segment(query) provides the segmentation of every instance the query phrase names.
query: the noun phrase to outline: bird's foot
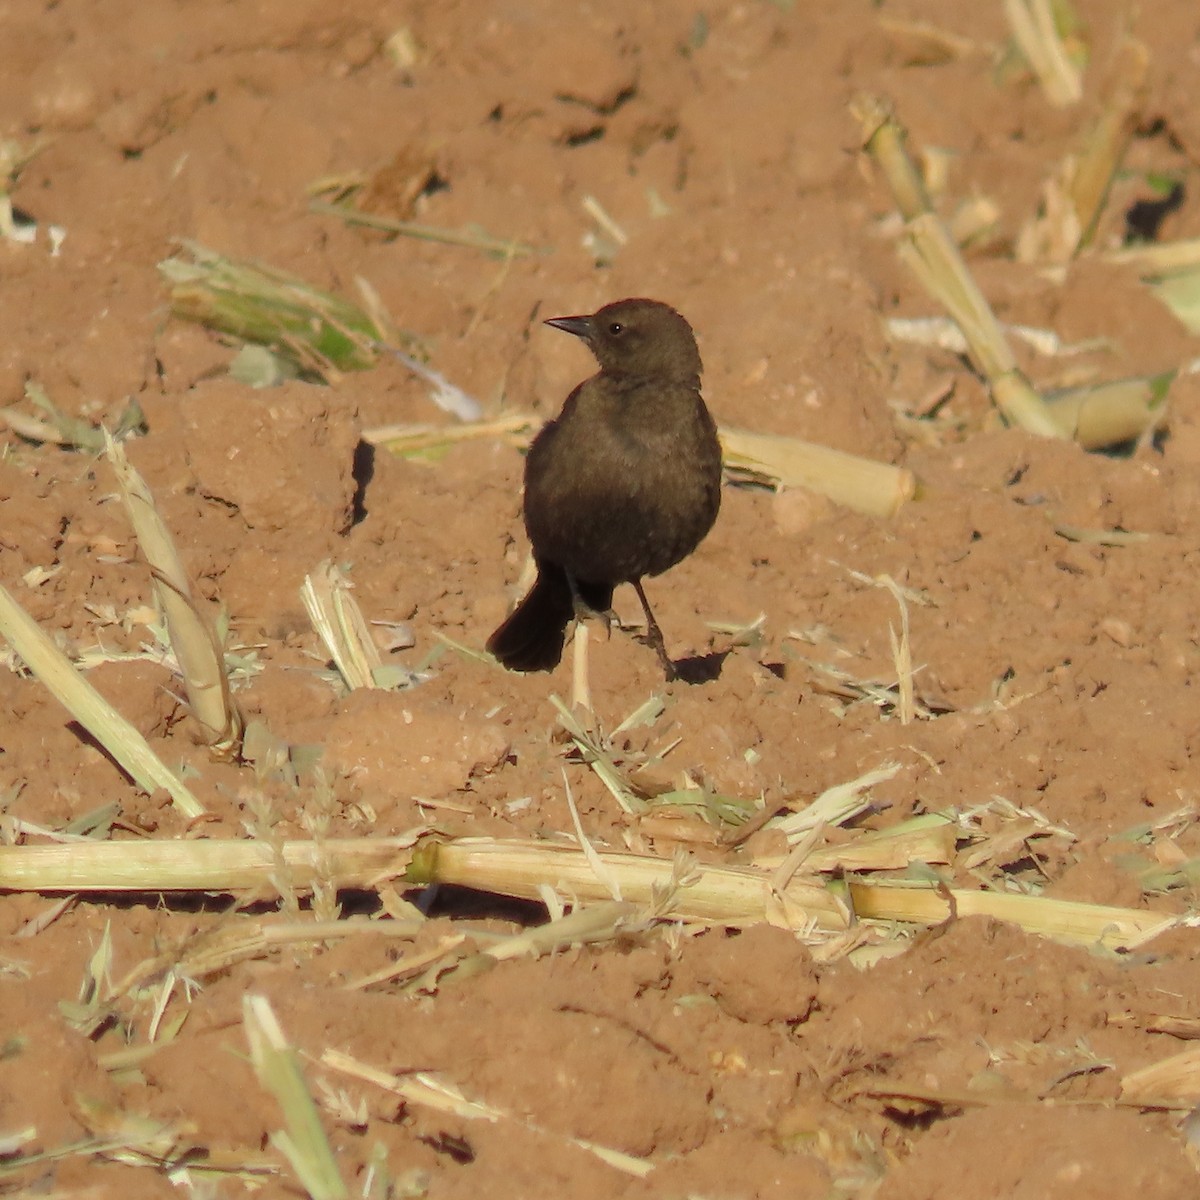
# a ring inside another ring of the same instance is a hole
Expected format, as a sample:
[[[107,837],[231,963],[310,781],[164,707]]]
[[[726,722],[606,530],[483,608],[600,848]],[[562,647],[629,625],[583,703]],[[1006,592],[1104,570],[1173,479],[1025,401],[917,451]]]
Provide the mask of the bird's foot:
[[[615,611],[611,608],[603,611],[590,607],[576,592],[573,596],[574,606],[574,617],[576,622],[581,625],[589,621],[593,621],[604,627],[606,638],[611,639],[612,630],[614,623],[619,623]]]
[[[661,630],[655,625],[652,630],[647,630],[644,640],[656,653],[663,668],[667,683],[676,682],[680,677],[678,667],[667,653]]]
[[[678,669],[667,653],[664,637],[651,609],[640,579],[632,581],[644,610],[647,626],[644,637],[645,643],[655,650],[662,666],[668,683],[676,681],[679,677]]]

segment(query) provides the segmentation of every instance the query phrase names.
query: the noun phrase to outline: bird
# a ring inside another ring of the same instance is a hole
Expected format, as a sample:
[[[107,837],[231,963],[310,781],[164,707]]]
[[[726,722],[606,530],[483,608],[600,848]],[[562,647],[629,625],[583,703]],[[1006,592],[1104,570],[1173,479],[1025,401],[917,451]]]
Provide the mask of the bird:
[[[537,569],[535,585],[485,644],[501,665],[518,672],[549,671],[560,662],[571,618],[610,613],[615,586],[632,583],[646,614],[648,644],[656,651],[668,681],[678,676],[646,596],[642,578],[660,575],[692,553],[716,523],[721,497],[721,453],[716,424],[700,393],[702,362],[691,325],[670,305],[642,297],[611,302],[592,314],[550,318],[543,323],[584,340],[601,369],[572,390],[557,417],[544,425],[529,447],[524,473],[524,521]]]

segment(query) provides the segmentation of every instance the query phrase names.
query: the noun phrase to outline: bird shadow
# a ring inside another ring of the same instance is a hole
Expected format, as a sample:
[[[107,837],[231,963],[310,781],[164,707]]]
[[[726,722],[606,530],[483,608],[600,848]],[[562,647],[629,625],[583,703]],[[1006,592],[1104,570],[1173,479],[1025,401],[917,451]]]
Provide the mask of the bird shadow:
[[[679,681],[692,685],[699,685],[715,681],[720,677],[724,663],[731,651],[727,649],[702,655],[695,655],[675,660],[673,664]]]

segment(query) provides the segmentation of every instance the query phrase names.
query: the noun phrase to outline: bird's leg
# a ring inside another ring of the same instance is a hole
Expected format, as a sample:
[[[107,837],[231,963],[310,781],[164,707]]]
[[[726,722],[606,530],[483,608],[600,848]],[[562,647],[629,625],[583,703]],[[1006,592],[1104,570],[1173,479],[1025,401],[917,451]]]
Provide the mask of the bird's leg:
[[[645,613],[647,624],[646,641],[656,652],[663,667],[667,681],[672,682],[678,678],[677,668],[668,655],[666,649],[663,634],[652,612],[640,578],[632,581]]]

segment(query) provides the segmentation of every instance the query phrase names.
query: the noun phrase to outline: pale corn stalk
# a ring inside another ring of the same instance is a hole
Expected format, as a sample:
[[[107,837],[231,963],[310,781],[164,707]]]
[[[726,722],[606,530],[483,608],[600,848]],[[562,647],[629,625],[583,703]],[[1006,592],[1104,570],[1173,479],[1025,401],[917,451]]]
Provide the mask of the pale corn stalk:
[[[1082,95],[1081,73],[1071,60],[1055,22],[1051,0],[1005,0],[1004,9],[1017,45],[1035,74],[1049,102],[1056,107],[1065,107],[1078,102]]]
[[[1047,408],[1064,433],[1086,449],[1098,449],[1134,440],[1163,427],[1168,416],[1167,393],[1175,374],[1171,372],[1154,377],[1126,379],[1058,392],[1047,397]]]
[[[259,994],[243,997],[243,1026],[250,1049],[251,1062],[261,1085],[274,1096],[284,1116],[286,1129],[272,1132],[269,1140],[287,1160],[312,1200],[344,1200],[348,1193],[304,1078],[297,1052],[287,1040],[267,998]]]
[[[974,891],[892,883],[851,882],[848,889],[857,918],[933,925],[957,917],[983,915],[1015,924],[1026,931],[1066,943],[1115,950],[1128,950],[1177,925],[1176,917],[1144,910],[1123,908],[1030,895]]]
[[[960,253],[929,200],[919,174],[905,146],[905,133],[888,104],[875,97],[860,96],[851,104],[852,111],[860,123],[865,149],[881,166],[907,227],[898,252],[926,289],[940,302],[960,327],[976,366],[987,381],[995,403],[1011,422],[1043,437],[1062,437],[1062,432],[1047,412],[1044,402],[1020,370],[988,303],[968,271]]]
[[[1200,239],[1189,239],[1169,243],[1132,246],[1104,255],[1107,261],[1132,264],[1137,268],[1142,281],[1154,294],[1192,334],[1200,333]]]
[[[366,621],[351,591],[351,585],[339,568],[326,559],[305,579],[301,589],[302,601],[313,625],[348,689],[381,687],[378,678],[383,666],[383,661]]]
[[[1200,1098],[1200,1047],[1190,1047],[1146,1067],[1128,1073],[1121,1079],[1121,1099],[1136,1102],[1150,1102],[1171,1101],[1179,1102],[1179,1107],[1192,1108]]]
[[[415,840],[414,835],[396,838],[323,839],[319,841],[287,841],[275,846],[256,840],[232,839],[109,842],[83,841],[49,845],[0,846],[0,890],[48,893],[90,891],[143,892],[180,891],[275,890],[272,881],[282,869],[292,887],[309,890],[316,882],[330,881],[339,888],[371,888],[406,874]]]
[[[183,816],[194,818],[204,814],[204,808],[180,779],[157,756],[143,737],[74,667],[53,641],[21,607],[6,589],[0,586],[0,632],[32,672],[83,727],[147,794],[161,788],[166,790]],[[20,847],[17,853],[26,853],[26,848]]]
[[[1176,924],[1176,918],[1166,914],[1033,896],[881,883],[849,882],[850,908],[836,891],[811,880],[792,880],[782,892],[770,889],[771,873],[756,869],[672,863],[651,856],[620,852],[600,852],[606,878],[601,879],[579,849],[537,843],[480,838],[438,843],[430,840],[417,848],[408,876],[409,882],[446,882],[537,901],[545,884],[579,901],[609,901],[612,879],[618,881],[624,901],[650,906],[654,915],[665,920],[687,920],[735,927],[766,923],[802,930],[833,932],[846,930],[852,918],[930,926],[956,916],[983,915],[1013,923],[1028,931],[1071,944],[1117,949],[1134,948]]]
[[[771,874],[757,869],[672,863],[644,854],[600,852],[606,878],[599,877],[581,850],[538,843],[487,839],[460,839],[442,843],[429,841],[417,848],[407,877],[410,882],[446,882],[537,901],[545,884],[578,901],[609,901],[612,878],[618,882],[624,901],[650,906],[656,917],[738,927],[767,923],[800,931],[839,932],[848,928],[852,919],[932,926],[956,916],[983,915],[1013,923],[1027,931],[1067,943],[1115,950],[1133,948],[1175,925],[1177,918],[1159,913],[1032,896],[880,883],[849,882],[849,907],[837,891],[810,880],[791,880],[784,889],[771,889]]]
[[[863,147],[879,165],[890,187],[901,216],[906,222],[933,211],[933,206],[919,169],[907,149],[907,132],[897,119],[889,102],[867,94],[859,94],[850,103],[851,114],[859,121]]]
[[[900,764],[892,762],[885,764],[851,780],[836,784],[827,789],[810,804],[802,809],[771,821],[770,827],[784,834],[791,847],[812,830],[823,825],[842,826],[868,810],[874,802],[871,791],[876,785],[891,780],[901,769]]]
[[[872,460],[794,438],[722,427],[719,432],[726,470],[764,478],[776,486],[800,486],[816,492],[836,502],[868,515],[887,517],[894,515],[905,503],[919,495],[919,484],[912,470]]]
[[[610,900],[615,882],[625,902],[645,908],[647,919],[677,920],[736,927],[768,923],[807,933],[844,932],[854,919],[923,926],[941,923],[956,916],[985,915],[1064,942],[1115,950],[1135,948],[1177,924],[1177,917],[1160,913],[1033,896],[891,883],[850,882],[845,892],[809,879],[792,880],[783,888],[772,888],[772,872],[758,868],[708,866],[681,855],[672,861],[644,854],[593,851],[591,858],[573,846],[479,838],[419,842],[416,833],[402,838],[286,842],[277,847],[241,840],[108,843],[84,842],[45,846],[0,846],[0,890],[48,892],[120,891],[129,892],[266,890],[284,861],[294,886],[309,887],[317,880],[332,879],[337,887],[373,888],[402,876],[408,884],[450,883],[544,903],[547,887],[575,903]],[[914,829],[893,847],[850,846],[812,852],[804,866],[895,865],[905,853],[935,862],[946,857],[945,832]]]
[[[816,872],[893,870],[906,868],[914,862],[935,865],[948,865],[953,861],[956,845],[956,828],[954,822],[941,814],[925,814],[894,828],[866,833],[847,843],[812,850],[805,862],[806,869]]]
[[[129,464],[123,447],[105,432],[105,451],[117,478],[120,493],[141,550],[150,569],[158,605],[164,616],[170,643],[182,677],[191,716],[198,725],[202,740],[216,756],[227,758],[237,753],[243,729],[241,717],[233,702],[224,659],[215,631],[194,598],[191,582],[179,556],[174,539],[158,511],[151,493],[140,473]]]
[[[1009,422],[1039,436],[1062,438],[1063,434],[1046,409],[1045,403],[1020,369],[989,304],[971,276],[939,217],[931,211],[908,222],[905,240],[899,244],[898,254],[930,294],[942,304],[964,334],[972,360],[987,382],[994,402]]]
[[[1080,233],[1079,248],[1086,246],[1093,236],[1113,179],[1119,169],[1135,129],[1143,97],[1143,88],[1149,61],[1148,49],[1138,41],[1127,39],[1122,46],[1114,80],[1107,90],[1107,99],[1099,118],[1089,134],[1069,176],[1068,192],[1078,220]]]
[[[610,901],[614,880],[624,901],[651,907],[655,915],[665,920],[686,920],[737,927],[768,923],[798,930],[837,931],[848,927],[851,916],[839,898],[821,884],[803,880],[793,881],[783,892],[773,893],[768,874],[752,868],[712,866],[690,862],[681,868],[680,862],[635,853],[594,851],[602,866],[602,875],[580,849],[541,842],[474,838],[442,842],[427,841],[417,848],[407,877],[410,882],[456,884],[531,900],[541,900],[544,885],[575,901]]]
[[[956,842],[956,828],[954,822],[939,814],[929,814],[905,823],[903,828],[871,832],[846,843],[811,849],[803,859],[803,868],[809,873],[858,872],[907,869],[913,862],[931,865],[948,865],[954,861]],[[785,862],[785,855],[756,855],[753,866],[773,872]]]
[[[1137,123],[1149,54],[1141,43],[1128,39],[1121,46],[1112,84],[1106,89],[1104,106],[1079,148],[1065,157],[1043,184],[1038,214],[1026,221],[1017,238],[1016,255],[1019,262],[1066,264],[1092,240],[1112,183],[1118,172]]]
[[[1129,264],[1135,266],[1143,276],[1157,276],[1196,269],[1200,269],[1200,237],[1169,242],[1134,244],[1102,254],[1104,261],[1119,264]]]
[[[919,494],[919,482],[910,470],[839,451],[793,437],[722,427],[719,431],[726,469],[736,477],[749,476],[776,486],[801,486],[868,515],[890,516]],[[374,427],[363,431],[363,440],[403,457],[434,457],[458,442],[493,437],[523,449],[541,424],[532,414],[514,413],[488,421],[470,421],[457,425],[403,425]]]

